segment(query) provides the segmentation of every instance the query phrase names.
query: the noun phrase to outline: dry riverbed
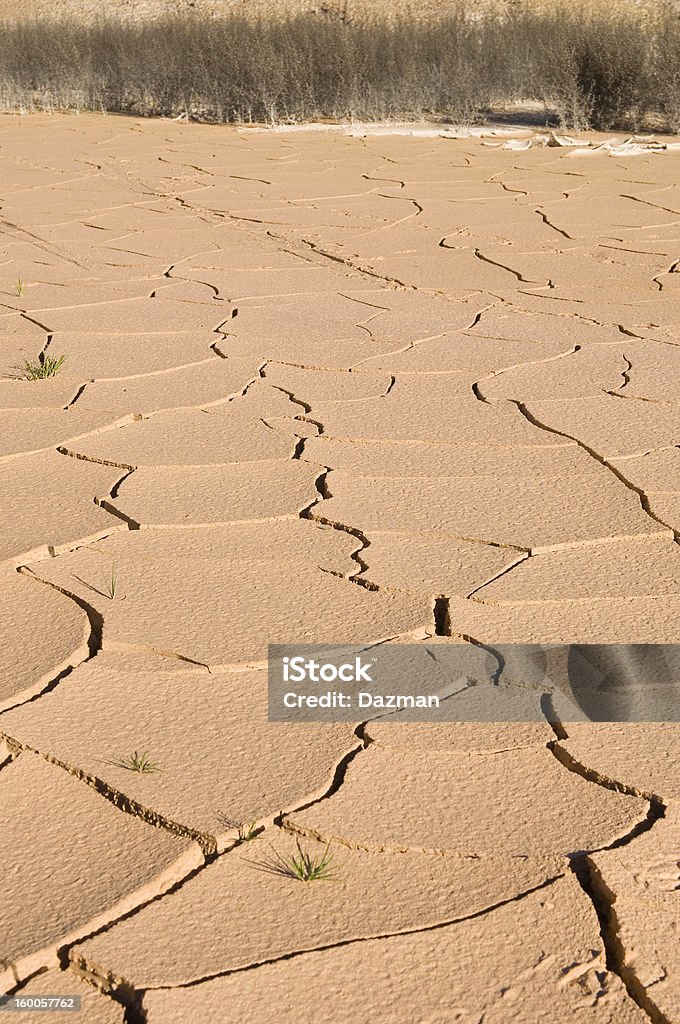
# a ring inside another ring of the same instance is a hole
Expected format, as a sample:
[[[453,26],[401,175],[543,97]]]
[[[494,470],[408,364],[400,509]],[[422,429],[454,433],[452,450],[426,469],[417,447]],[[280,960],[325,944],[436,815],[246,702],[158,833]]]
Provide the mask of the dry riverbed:
[[[79,994],[89,1024],[221,1022],[314,1021],[656,1024],[680,1020],[678,726],[533,723],[420,726],[267,723],[265,649],[274,641],[550,642],[680,641],[680,273],[678,152],[505,146],[506,138],[274,132],[86,115],[77,117],[4,117],[0,122],[0,738],[1,969],[5,990],[24,996]],[[274,865],[296,854],[296,843],[318,860],[331,842],[334,877],[304,884]],[[28,381],[26,369],[65,356],[55,376]]]

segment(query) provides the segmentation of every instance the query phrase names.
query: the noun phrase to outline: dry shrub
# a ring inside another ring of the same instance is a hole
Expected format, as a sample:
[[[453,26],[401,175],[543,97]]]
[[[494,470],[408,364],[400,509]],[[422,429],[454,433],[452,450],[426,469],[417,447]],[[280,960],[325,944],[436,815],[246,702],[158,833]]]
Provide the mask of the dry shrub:
[[[638,127],[653,101],[649,88],[653,29],[648,17],[642,9],[625,5],[587,7],[581,3],[552,10],[541,15],[530,15],[525,18],[524,30],[533,42],[535,91],[545,103],[555,109],[563,127],[604,129]]]
[[[656,106],[664,127],[669,131],[675,133],[680,131],[680,11],[675,3],[664,3],[654,10],[654,44],[651,83]]]
[[[99,109],[145,115],[186,116],[216,122],[296,122],[322,118],[377,118],[445,116],[457,122],[482,121],[491,108],[529,100],[543,101],[547,115],[566,127],[635,128],[657,115],[673,130],[680,128],[680,21],[676,8],[661,3],[649,13],[624,3],[561,7],[470,17],[462,4],[433,21],[416,22],[395,18],[360,23],[303,15],[263,21],[236,15],[210,20],[185,15],[136,24],[107,21],[86,25],[72,20],[5,25],[0,32],[0,106],[9,109]]]

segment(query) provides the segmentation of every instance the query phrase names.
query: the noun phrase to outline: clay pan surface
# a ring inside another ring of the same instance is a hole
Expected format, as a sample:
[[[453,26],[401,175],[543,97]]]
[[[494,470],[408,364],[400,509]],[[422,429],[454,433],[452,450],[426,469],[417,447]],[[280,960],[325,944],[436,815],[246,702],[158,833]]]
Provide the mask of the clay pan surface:
[[[0,119],[0,355],[0,716],[0,976],[5,991],[25,996],[80,995],[87,1022],[110,1024],[289,1021],[456,1024],[677,1024],[680,1018],[679,726],[559,721],[558,710],[536,701],[534,721],[513,723],[269,723],[266,714],[268,642],[427,642],[444,646],[514,642],[675,642],[680,640],[680,352],[678,156],[676,152],[581,156],[564,147],[507,149],[502,138],[261,131],[84,114]],[[301,851],[318,860],[331,853],[331,877],[304,883],[282,867]],[[28,380],[24,366],[64,357],[60,372],[49,379]]]

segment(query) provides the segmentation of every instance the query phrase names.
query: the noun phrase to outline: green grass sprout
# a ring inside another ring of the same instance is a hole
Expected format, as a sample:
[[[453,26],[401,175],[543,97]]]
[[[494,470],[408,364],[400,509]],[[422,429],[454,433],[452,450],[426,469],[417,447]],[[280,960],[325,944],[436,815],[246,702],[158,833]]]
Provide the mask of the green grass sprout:
[[[114,600],[116,596],[118,581],[117,564],[115,559],[113,559],[112,563],[110,580],[106,584],[106,594],[110,600]]]
[[[298,839],[296,839],[297,853],[285,858],[272,847],[272,855],[265,864],[272,872],[301,881],[308,882],[323,880],[334,880],[336,877],[333,865],[333,855],[328,842],[322,854],[311,854],[308,850],[303,848]]]
[[[34,380],[49,378],[56,376],[60,371],[67,356],[63,355],[54,358],[48,355],[42,355],[37,362],[26,360],[23,368],[25,379]]]
[[[134,753],[125,758],[116,761],[106,762],[116,766],[140,774],[147,774],[163,771],[163,766],[151,760],[147,751],[140,752],[135,749]]]
[[[239,842],[250,842],[258,835],[260,830],[257,824],[257,819],[253,819],[247,822],[237,820],[225,815],[221,814],[217,816],[223,827],[236,830],[238,835]]]

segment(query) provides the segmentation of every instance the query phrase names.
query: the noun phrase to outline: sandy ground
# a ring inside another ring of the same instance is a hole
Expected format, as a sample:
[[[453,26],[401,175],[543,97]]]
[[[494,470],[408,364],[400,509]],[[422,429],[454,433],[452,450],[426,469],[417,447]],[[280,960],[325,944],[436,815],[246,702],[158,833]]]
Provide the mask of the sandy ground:
[[[437,17],[448,9],[455,10],[460,7],[460,0],[420,0],[416,3],[411,0],[107,0],[105,11],[99,0],[25,0],[19,5],[13,0],[0,0],[0,21],[70,17],[83,21],[91,21],[105,16],[132,21],[150,20],[167,15],[182,15],[212,17],[235,13],[268,19],[273,16],[305,14],[352,21],[397,16],[418,19]],[[553,6],[559,0],[466,0],[465,10],[482,13],[515,10],[523,7],[542,8]],[[657,0],[623,0],[623,3],[646,5]],[[595,7],[599,4],[611,8],[612,0],[595,0]]]
[[[637,1024],[680,1020],[677,725],[527,724],[425,727],[267,724],[265,663],[267,641],[425,639],[434,635],[434,596],[448,599],[448,621],[435,641],[680,641],[680,406],[680,195],[677,152],[621,156],[556,148],[506,149],[503,140],[260,132],[89,115],[0,120],[0,578],[0,801],[1,979],[24,995],[80,994],[89,1024],[130,1022],[255,1021]],[[308,884],[254,868],[273,848],[286,856],[296,833],[312,851],[333,840],[335,880]],[[15,368],[43,354],[67,359],[56,378],[28,382]],[[124,766],[134,751],[146,752],[159,770],[137,774]]]
[[[459,6],[458,0],[424,0],[416,4],[406,0],[107,0],[106,16],[138,21],[179,14],[213,17],[232,13],[267,18],[279,15],[308,14],[319,17],[360,19],[398,15],[419,18],[439,15],[449,7],[453,9]],[[93,20],[102,16],[102,4],[93,0],[24,0],[20,8],[11,0],[0,0],[0,20],[16,21],[31,18],[75,17],[80,20]],[[513,0],[473,0],[472,6],[481,11],[514,6]]]

